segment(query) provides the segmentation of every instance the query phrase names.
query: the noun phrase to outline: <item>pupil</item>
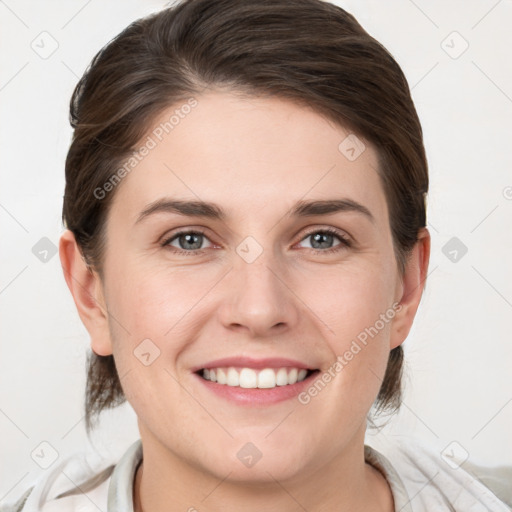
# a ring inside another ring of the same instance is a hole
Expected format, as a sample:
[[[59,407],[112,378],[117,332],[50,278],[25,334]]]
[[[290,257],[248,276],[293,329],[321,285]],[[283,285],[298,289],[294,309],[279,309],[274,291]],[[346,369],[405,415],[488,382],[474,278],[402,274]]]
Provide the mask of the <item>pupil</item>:
[[[332,236],[332,235],[325,233],[318,233],[314,235],[313,236],[313,241],[314,239],[313,247],[315,247],[315,243],[322,239],[323,237],[325,240],[326,236],[328,239],[333,237]],[[320,242],[320,245],[322,245],[322,242]]]
[[[185,244],[191,243],[194,247],[187,247],[185,248],[199,249],[201,245],[201,241],[197,242],[197,240],[195,243],[192,241],[195,237],[198,241],[202,235],[191,234],[181,235],[181,241],[185,240]]]
[[[185,244],[191,244],[194,246],[189,248],[196,249],[200,248],[201,244],[200,240],[202,235],[194,234],[185,234],[180,237],[180,242],[184,241]],[[326,233],[317,233],[312,236],[313,240],[313,247],[318,248],[316,244],[318,244],[321,248],[325,248],[326,241],[331,241],[333,235]],[[194,237],[197,240],[194,243]]]

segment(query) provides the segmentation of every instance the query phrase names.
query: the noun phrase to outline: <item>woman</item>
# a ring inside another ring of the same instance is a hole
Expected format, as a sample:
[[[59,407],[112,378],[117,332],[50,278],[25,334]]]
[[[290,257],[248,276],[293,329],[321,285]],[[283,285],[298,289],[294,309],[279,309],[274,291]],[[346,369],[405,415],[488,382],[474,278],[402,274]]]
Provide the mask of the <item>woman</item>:
[[[137,414],[140,437],[115,466],[85,465],[79,456],[70,458],[28,490],[10,510],[95,510],[149,512],[176,510],[308,510],[357,511],[508,510],[504,473],[485,474],[478,468],[447,463],[418,445],[400,446],[392,457],[363,444],[369,412],[399,409],[403,343],[413,323],[425,282],[430,250],[425,207],[428,177],[421,127],[403,73],[391,55],[344,10],[320,0],[279,1],[189,0],[133,23],[98,53],[75,89],[71,102],[71,122],[75,131],[67,159],[60,256],[66,281],[91,340],[85,420],[89,432],[100,412],[128,400]]]

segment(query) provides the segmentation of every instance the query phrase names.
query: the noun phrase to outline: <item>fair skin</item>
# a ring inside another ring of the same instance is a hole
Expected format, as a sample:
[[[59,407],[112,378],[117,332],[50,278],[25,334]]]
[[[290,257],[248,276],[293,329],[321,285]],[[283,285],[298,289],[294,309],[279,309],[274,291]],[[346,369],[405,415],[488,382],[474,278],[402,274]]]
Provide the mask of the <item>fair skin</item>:
[[[227,91],[212,91],[196,97],[198,104],[124,179],[117,189],[107,222],[108,246],[104,258],[104,280],[85,266],[71,231],[63,232],[59,251],[65,276],[82,320],[91,336],[91,347],[98,355],[114,355],[124,392],[136,413],[145,456],[135,478],[134,511],[168,512],[195,508],[202,511],[394,511],[392,494],[383,476],[364,461],[363,447],[367,413],[379,392],[390,350],[405,341],[420,301],[430,253],[429,231],[421,230],[404,275],[400,277],[393,249],[386,199],[377,172],[377,153],[371,144],[352,162],[337,148],[349,132],[311,110],[278,98],[243,98]],[[229,387],[205,381],[194,370],[225,357],[290,358],[317,372],[307,379],[307,389],[349,349],[352,341],[395,303],[402,307],[351,361],[306,405],[293,396],[273,402],[259,401],[254,388],[242,399],[213,392],[211,387]],[[161,211],[136,222],[139,215],[151,202],[163,198],[213,202],[226,212],[225,220],[187,216]],[[288,215],[297,201],[347,199],[366,207],[372,218],[356,209],[303,217]],[[160,349],[160,355],[146,367],[133,352],[145,338]],[[249,442],[263,455],[249,468],[237,454]],[[263,251],[250,264],[236,248],[249,236],[257,242],[248,252]],[[350,248],[335,234],[316,244],[314,234],[331,227],[351,241]],[[194,231],[197,238],[173,237],[179,231]],[[174,104],[152,126],[157,126],[177,108]]]

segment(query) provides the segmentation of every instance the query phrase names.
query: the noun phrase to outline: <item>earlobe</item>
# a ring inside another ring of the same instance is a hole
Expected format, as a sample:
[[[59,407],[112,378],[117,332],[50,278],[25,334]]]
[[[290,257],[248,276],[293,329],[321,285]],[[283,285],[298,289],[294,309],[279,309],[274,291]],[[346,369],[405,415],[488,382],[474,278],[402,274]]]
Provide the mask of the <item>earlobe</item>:
[[[427,228],[422,228],[418,234],[418,240],[413,249],[407,262],[401,286],[399,286],[397,301],[400,305],[400,309],[395,316],[392,326],[390,341],[390,350],[397,347],[405,340],[409,333],[419,306],[425,285],[430,255],[430,234]]]
[[[73,233],[69,230],[65,230],[60,238],[59,247],[59,254],[64,275],[67,285],[72,295],[80,317],[90,336],[92,350],[99,355],[112,355],[112,350],[108,320],[108,313],[100,279],[97,273],[92,270],[85,262]]]

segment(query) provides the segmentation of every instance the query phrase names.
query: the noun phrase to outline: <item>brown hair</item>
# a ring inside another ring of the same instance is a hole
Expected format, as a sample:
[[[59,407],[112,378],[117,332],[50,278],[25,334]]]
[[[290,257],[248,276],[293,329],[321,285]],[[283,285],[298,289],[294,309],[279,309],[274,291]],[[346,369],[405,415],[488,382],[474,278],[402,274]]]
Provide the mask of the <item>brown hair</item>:
[[[208,88],[221,87],[251,95],[281,97],[309,107],[375,145],[379,156],[379,174],[386,195],[398,268],[402,274],[420,229],[426,225],[425,195],[428,189],[428,174],[421,127],[404,74],[389,52],[360,26],[353,16],[333,4],[318,0],[186,0],[173,6],[135,21],[98,52],[73,92],[70,105],[70,121],[75,133],[66,160],[66,183],[62,218],[65,226],[73,232],[87,264],[102,277],[102,260],[106,246],[105,233],[106,217],[115,192],[111,192],[100,198],[95,191],[109,181],[150,128],[151,123],[162,110]],[[86,428],[88,434],[95,418],[105,409],[126,401],[113,356],[99,356],[91,351],[87,360],[87,381],[85,402]],[[386,374],[375,404],[379,410],[397,410],[400,404],[403,349],[399,346],[390,352]]]

